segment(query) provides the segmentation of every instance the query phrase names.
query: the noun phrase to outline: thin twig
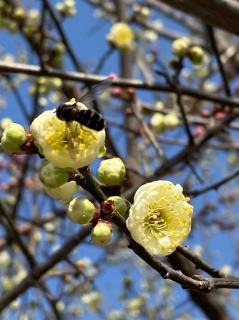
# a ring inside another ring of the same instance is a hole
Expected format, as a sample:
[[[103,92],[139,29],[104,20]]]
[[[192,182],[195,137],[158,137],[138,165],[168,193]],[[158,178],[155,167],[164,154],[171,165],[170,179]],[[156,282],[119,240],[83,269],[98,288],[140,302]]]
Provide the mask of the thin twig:
[[[224,68],[223,64],[220,57],[220,53],[218,49],[217,43],[215,38],[214,29],[212,26],[208,25],[206,25],[206,27],[211,45],[213,51],[217,62],[220,73],[224,86],[225,94],[229,97],[231,97],[231,91],[229,85]]]
[[[23,241],[16,228],[11,218],[11,217],[6,211],[2,203],[0,201],[0,210],[1,214],[7,222],[9,229],[10,233],[12,236],[15,242],[19,247],[24,255],[31,268],[33,268],[36,264],[36,262],[34,258]]]
[[[63,29],[62,24],[55,13],[48,0],[42,0],[44,3],[51,17],[55,24],[57,31],[58,31],[65,46],[69,55],[77,70],[82,72],[84,69],[80,63],[79,63],[78,59],[75,54],[72,48],[70,42],[69,44],[68,38],[65,33]]]
[[[0,62],[0,72],[7,74],[14,73],[25,74],[34,76],[38,77],[42,76],[53,77],[58,77],[64,80],[69,80],[91,84],[97,83],[103,81],[106,77],[106,76],[76,72],[64,71],[60,71],[56,69],[45,70],[41,70],[39,66],[35,65],[18,63],[12,63]],[[183,86],[179,86],[180,91],[182,95],[190,96],[196,99],[208,101],[224,105],[229,105],[232,107],[239,107],[239,100],[212,94],[207,93]],[[127,87],[131,87],[143,90],[155,91],[170,92],[174,92],[176,90],[167,85],[159,83],[155,83],[151,84],[145,82],[137,79],[118,78],[112,81],[112,86]]]
[[[233,173],[234,174],[229,175],[226,177],[204,188],[197,190],[193,190],[188,192],[188,195],[195,197],[196,197],[207,192],[212,190],[216,190],[227,183],[232,180],[238,176],[239,176],[239,170],[238,170]]]

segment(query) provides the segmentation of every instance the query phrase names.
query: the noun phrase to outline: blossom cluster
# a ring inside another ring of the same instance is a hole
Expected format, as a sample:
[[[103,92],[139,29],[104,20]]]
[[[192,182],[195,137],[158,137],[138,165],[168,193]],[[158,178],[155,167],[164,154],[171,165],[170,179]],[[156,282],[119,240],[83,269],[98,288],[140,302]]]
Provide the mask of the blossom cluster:
[[[137,191],[134,198],[134,202],[130,208],[127,200],[118,195],[112,195],[98,206],[89,200],[78,196],[74,197],[79,188],[76,177],[79,169],[90,165],[97,157],[101,157],[105,148],[105,130],[97,131],[84,126],[75,120],[67,121],[59,119],[55,109],[44,112],[34,119],[31,124],[29,132],[19,124],[4,120],[1,142],[2,149],[11,154],[18,153],[37,153],[45,159],[39,173],[40,180],[43,184],[46,194],[60,201],[67,206],[67,215],[74,223],[85,224],[92,224],[91,238],[93,243],[100,245],[107,245],[112,239],[112,229],[111,220],[114,214],[125,216],[129,210],[129,215],[126,221],[126,225],[133,239],[142,246],[151,254],[164,256],[172,253],[187,237],[190,231],[193,207],[188,203],[189,199],[183,195],[181,186],[162,180],[144,184]],[[101,161],[98,171],[99,184],[111,188],[119,186],[123,183],[126,177],[126,169],[123,161],[117,157]],[[168,115],[168,126],[174,127],[178,124],[177,119]],[[75,103],[74,98],[67,103],[70,105]]]

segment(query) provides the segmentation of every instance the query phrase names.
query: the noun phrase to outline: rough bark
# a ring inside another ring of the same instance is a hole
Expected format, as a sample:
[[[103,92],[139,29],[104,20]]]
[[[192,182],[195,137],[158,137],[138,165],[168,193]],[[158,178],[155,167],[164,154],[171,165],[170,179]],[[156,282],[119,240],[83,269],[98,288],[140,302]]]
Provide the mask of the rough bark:
[[[199,0],[195,1],[189,0],[161,0],[159,1],[182,11],[189,14],[193,15],[202,20],[206,23],[226,30],[235,34],[239,34],[239,2],[235,0]]]

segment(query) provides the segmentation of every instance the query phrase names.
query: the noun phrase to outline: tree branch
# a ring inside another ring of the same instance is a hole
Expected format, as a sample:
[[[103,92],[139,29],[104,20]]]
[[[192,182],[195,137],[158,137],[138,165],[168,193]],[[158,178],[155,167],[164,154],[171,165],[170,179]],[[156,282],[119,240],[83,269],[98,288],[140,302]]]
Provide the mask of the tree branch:
[[[76,72],[64,71],[60,71],[56,69],[41,70],[40,66],[27,64],[17,63],[12,63],[0,62],[0,72],[4,74],[9,74],[13,73],[24,74],[30,75],[38,77],[42,76],[51,77],[58,77],[64,80],[70,80],[79,82],[83,82],[87,84],[92,84],[97,83],[105,79],[106,76]],[[239,99],[233,99],[221,96],[210,94],[193,89],[183,86],[179,86],[178,88],[180,91],[181,95],[189,96],[196,99],[209,101],[220,104],[224,105],[228,105],[232,107],[239,107]],[[112,81],[112,86],[127,87],[132,87],[137,89],[146,90],[168,92],[176,92],[175,89],[165,84],[157,83],[150,84],[138,79],[126,79],[118,78]]]
[[[159,1],[189,14],[193,15],[202,20],[206,23],[219,27],[233,33],[238,34],[239,32],[239,26],[238,22],[239,18],[239,5],[238,1],[234,0],[199,0],[195,1],[187,0],[161,0]]]

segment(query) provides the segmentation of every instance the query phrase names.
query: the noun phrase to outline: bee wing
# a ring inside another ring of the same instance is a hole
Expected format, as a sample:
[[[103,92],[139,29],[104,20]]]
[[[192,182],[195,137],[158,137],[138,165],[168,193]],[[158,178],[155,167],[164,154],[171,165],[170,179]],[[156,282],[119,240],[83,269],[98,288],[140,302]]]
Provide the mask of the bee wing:
[[[97,96],[101,95],[107,88],[109,88],[112,82],[112,77],[111,79],[110,77],[103,80],[97,84],[92,86],[89,91],[88,91],[80,97],[79,103],[80,102],[84,104],[88,107],[88,106],[92,106],[94,101],[96,100]]]

